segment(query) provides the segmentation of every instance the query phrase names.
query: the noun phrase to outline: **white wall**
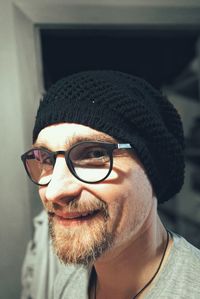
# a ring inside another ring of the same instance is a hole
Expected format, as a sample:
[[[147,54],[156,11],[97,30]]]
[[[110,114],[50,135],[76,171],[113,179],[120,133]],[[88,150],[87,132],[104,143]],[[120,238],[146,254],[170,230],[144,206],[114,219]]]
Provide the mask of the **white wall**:
[[[20,42],[20,35],[24,32],[17,32],[16,19],[14,8],[10,0],[1,0],[0,7],[0,125],[0,138],[1,142],[0,153],[0,234],[0,298],[10,299],[11,298],[19,298],[20,286],[20,273],[21,265],[27,242],[31,235],[30,204],[30,200],[31,190],[28,186],[26,177],[20,161],[20,156],[25,150],[31,139],[27,137],[30,126],[33,121],[33,116],[31,110],[34,111],[34,96],[33,89],[37,89],[34,80],[27,85],[26,77],[30,79],[30,75],[27,75],[28,64],[31,74],[32,68],[32,57],[20,57],[19,47],[23,46]]]

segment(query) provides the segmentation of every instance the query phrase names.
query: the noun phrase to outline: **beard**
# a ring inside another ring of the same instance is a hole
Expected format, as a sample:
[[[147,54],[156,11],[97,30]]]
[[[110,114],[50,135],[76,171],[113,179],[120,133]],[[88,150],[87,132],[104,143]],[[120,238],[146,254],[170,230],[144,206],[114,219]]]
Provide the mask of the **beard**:
[[[77,225],[65,226],[59,225],[56,220],[54,215],[51,213],[49,213],[49,234],[51,238],[54,251],[58,257],[61,262],[65,264],[81,264],[87,266],[92,264],[106,251],[110,248],[113,242],[113,237],[111,233],[112,232],[108,232],[107,222],[109,217],[106,205],[101,201],[93,197],[92,200],[73,201],[69,203],[66,207],[65,211],[71,212],[84,211],[93,211],[98,210],[98,213],[94,215],[91,219],[83,221],[83,223]],[[52,207],[47,210],[52,211],[54,208],[52,203]]]

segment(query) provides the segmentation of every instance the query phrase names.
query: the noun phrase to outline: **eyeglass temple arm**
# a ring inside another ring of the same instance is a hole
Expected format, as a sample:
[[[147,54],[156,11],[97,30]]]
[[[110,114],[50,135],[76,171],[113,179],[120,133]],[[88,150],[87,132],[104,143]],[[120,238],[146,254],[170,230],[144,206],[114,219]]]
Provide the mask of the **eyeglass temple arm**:
[[[127,143],[125,144],[123,144],[119,143],[121,144],[117,144],[117,148],[120,149],[129,149],[133,147],[129,144]]]

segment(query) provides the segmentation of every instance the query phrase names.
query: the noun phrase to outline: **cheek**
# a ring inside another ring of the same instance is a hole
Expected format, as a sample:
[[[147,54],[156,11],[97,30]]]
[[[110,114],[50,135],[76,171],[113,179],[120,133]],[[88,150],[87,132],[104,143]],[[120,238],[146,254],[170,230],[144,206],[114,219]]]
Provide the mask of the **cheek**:
[[[152,187],[145,173],[142,168],[139,168],[138,171],[133,173],[132,178],[132,184],[130,187],[129,198],[127,199],[127,203],[124,207],[124,218],[122,219],[120,231],[126,231],[127,237],[132,237],[138,235],[138,233],[142,231],[146,225],[150,216],[154,200],[153,194]]]
[[[108,227],[110,231],[114,231],[117,235],[124,231],[130,232],[137,232],[143,224],[147,218],[150,212],[152,206],[153,200],[153,193],[151,185],[143,169],[138,164],[134,169],[128,172],[128,175],[123,178],[123,180],[114,184],[102,184],[98,186],[94,189],[95,195],[105,201],[108,207],[109,218]]]

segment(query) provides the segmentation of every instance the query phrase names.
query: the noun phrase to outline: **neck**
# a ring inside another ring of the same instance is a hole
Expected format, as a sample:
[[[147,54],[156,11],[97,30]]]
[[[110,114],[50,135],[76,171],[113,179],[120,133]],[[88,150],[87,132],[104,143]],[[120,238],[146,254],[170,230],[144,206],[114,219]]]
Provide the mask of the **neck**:
[[[155,221],[145,226],[139,235],[132,240],[125,246],[111,249],[109,253],[108,253],[98,260],[94,265],[97,276],[96,287],[96,299],[104,298],[105,299],[111,298],[120,299],[131,299],[150,281],[158,269],[160,265],[167,243],[167,233],[158,216],[157,216]],[[150,284],[141,294],[141,296],[138,295],[137,298],[142,298],[142,295],[150,288]]]

